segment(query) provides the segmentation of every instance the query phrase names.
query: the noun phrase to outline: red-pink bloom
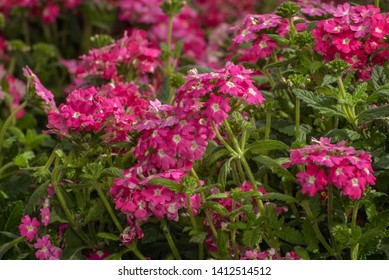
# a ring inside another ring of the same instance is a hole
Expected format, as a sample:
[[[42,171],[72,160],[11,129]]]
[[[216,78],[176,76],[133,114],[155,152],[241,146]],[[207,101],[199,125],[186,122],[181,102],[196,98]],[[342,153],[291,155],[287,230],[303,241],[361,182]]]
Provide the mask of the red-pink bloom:
[[[315,194],[320,192],[326,188],[327,182],[324,170],[319,168],[316,164],[311,164],[306,167],[306,172],[300,172],[296,175],[297,177],[297,183],[298,183],[303,186],[302,187],[302,193],[307,194],[310,196],[314,196]]]
[[[48,208],[42,208],[41,210],[40,208],[41,221],[44,226],[47,227],[50,222],[50,217],[51,217],[50,213],[50,209]]]
[[[32,242],[32,240],[38,236],[38,229],[40,224],[36,218],[31,219],[30,216],[26,215],[21,219],[21,223],[19,226],[20,235],[25,237],[27,241]]]
[[[36,258],[40,260],[59,260],[62,250],[52,245],[49,235],[46,235],[41,238],[38,238],[36,243],[34,245],[35,248],[38,249],[35,254]]]
[[[51,24],[55,22],[60,12],[60,7],[52,4],[52,1],[49,1],[46,6],[43,7],[41,17],[43,22],[47,24]]]
[[[103,260],[107,257],[111,255],[110,254],[108,251],[100,250],[95,250],[97,251],[92,251],[88,257],[87,259],[90,260]]]
[[[209,100],[204,104],[205,108],[205,109],[202,113],[202,115],[210,121],[213,122],[218,125],[222,123],[228,117],[228,113],[231,109],[229,105],[228,106],[230,99],[228,98],[224,98],[223,100],[223,96],[221,96],[211,95]]]

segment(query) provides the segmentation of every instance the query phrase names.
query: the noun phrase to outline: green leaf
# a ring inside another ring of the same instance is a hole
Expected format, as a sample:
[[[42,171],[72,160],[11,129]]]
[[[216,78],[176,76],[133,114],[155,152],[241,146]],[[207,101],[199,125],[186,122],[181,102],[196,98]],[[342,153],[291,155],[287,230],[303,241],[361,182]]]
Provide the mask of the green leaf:
[[[378,90],[377,89],[386,84],[386,76],[384,71],[384,67],[379,65],[376,65],[371,73],[371,77],[373,82],[374,89]]]
[[[189,242],[194,243],[202,244],[208,235],[206,232],[201,232],[197,233],[190,238]]]
[[[328,116],[336,116],[343,117],[345,116],[340,107],[336,98],[321,94],[318,94],[310,91],[299,89],[293,89],[293,91],[299,99],[303,100],[307,105],[317,110],[320,114]]]
[[[333,141],[337,142],[342,140],[346,140],[355,141],[360,139],[361,137],[361,136],[358,132],[348,129],[334,129],[332,130],[331,130],[324,136],[332,138]]]
[[[31,151],[27,151],[14,157],[13,161],[15,165],[21,168],[25,168],[29,166],[29,161],[35,157],[35,154]]]
[[[218,178],[218,182],[222,187],[224,189],[226,185],[228,174],[230,173],[231,169],[230,165],[232,158],[231,158],[225,162],[222,166],[219,173]]]
[[[164,178],[153,178],[147,182],[148,184],[158,186],[163,186],[171,190],[176,192],[180,192],[181,191],[181,187],[177,182]]]
[[[358,115],[357,118],[359,121],[359,123],[364,123],[372,120],[375,119],[383,118],[389,116],[389,105],[386,105],[382,106],[371,109],[366,110]]]
[[[297,256],[305,260],[310,260],[310,257],[308,251],[303,248],[299,246],[295,246],[294,249],[295,253],[296,251]]]
[[[105,177],[109,177],[125,179],[125,176],[123,174],[121,169],[114,167],[110,167],[105,169],[100,173],[100,178]]]
[[[225,198],[229,197],[229,194],[225,193],[215,193],[217,194],[213,194],[207,197],[207,200],[218,199]]]
[[[251,144],[246,147],[246,153],[250,152],[254,154],[265,155],[270,151],[273,150],[278,150],[287,151],[289,148],[286,144],[280,141],[274,140],[261,140],[255,142]]]
[[[247,247],[251,248],[255,248],[262,240],[262,232],[257,228],[254,229],[246,230],[243,232],[242,243]]]
[[[368,97],[367,92],[366,94],[367,87],[367,83],[366,82],[358,84],[353,95],[351,97],[351,103],[352,105],[356,105],[360,103],[365,103]]]
[[[18,229],[19,224],[20,224],[23,212],[23,205],[22,201],[15,201],[7,206],[2,212],[0,216],[0,230],[3,231],[17,234],[19,232]],[[0,241],[1,241],[5,238],[1,237],[0,236]]]
[[[116,235],[111,233],[103,232],[99,232],[98,234],[97,232],[97,237],[108,240],[118,241],[121,239]]]
[[[19,237],[7,243],[1,245],[0,248],[0,259],[1,261],[3,257],[8,251],[9,250],[19,243],[25,239],[24,237]]]
[[[100,200],[93,200],[90,207],[89,206],[88,212],[85,217],[85,221],[84,219],[85,224],[92,222],[95,222],[100,220],[104,217],[105,209],[103,202],[99,199]]]
[[[298,200],[293,197],[292,196],[280,193],[267,193],[259,197],[259,199],[264,200],[278,200],[286,203],[287,204],[298,202],[296,201]]]
[[[294,244],[303,244],[303,235],[297,230],[291,227],[289,227],[283,226],[277,233],[278,237],[282,239],[287,242]]]
[[[185,74],[190,70],[195,69],[197,70],[199,74],[206,73],[216,72],[215,71],[215,70],[210,68],[194,65],[187,65],[182,67],[181,67],[176,70],[179,72]]]
[[[206,209],[210,209],[216,212],[222,216],[227,217],[225,216],[229,216],[229,211],[223,206],[217,202],[212,201],[208,201],[204,203],[203,202],[202,208]]]
[[[265,35],[267,36],[271,39],[275,41],[276,41],[277,45],[280,46],[288,46],[290,45],[290,41],[286,38],[276,34],[269,34]]]
[[[217,147],[215,152],[211,152],[213,153],[208,157],[207,162],[208,165],[211,166],[213,165],[219,160],[230,155],[230,153],[227,149],[223,148],[221,148]]]
[[[331,228],[331,233],[336,240],[340,243],[344,245],[349,245],[350,241],[352,238],[352,233],[351,228],[344,224],[340,224]]]
[[[26,214],[35,212],[40,200],[44,199],[47,194],[47,189],[49,182],[47,181],[37,187],[30,197],[26,205],[24,213]]]
[[[102,170],[103,172],[103,167],[98,163],[93,162],[88,164],[82,168],[82,173],[81,178],[88,181],[95,181],[100,177]]]
[[[302,224],[302,231],[304,238],[304,240],[307,245],[307,250],[316,253],[319,251],[319,242],[317,238],[317,236],[310,221],[308,220],[304,220]]]
[[[265,156],[258,156],[253,158],[253,160],[263,165],[269,169],[275,174],[279,176],[284,181],[294,181],[295,177],[285,168],[281,166],[281,164],[277,161],[269,157]]]

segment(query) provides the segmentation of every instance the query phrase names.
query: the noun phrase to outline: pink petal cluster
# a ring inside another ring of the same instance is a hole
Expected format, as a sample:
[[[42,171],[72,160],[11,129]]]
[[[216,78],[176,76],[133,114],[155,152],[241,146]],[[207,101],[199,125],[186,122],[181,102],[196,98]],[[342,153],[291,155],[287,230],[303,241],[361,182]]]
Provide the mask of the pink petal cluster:
[[[62,250],[55,246],[53,246],[50,240],[50,235],[46,235],[41,238],[38,238],[36,244],[35,242],[34,246],[37,250],[35,254],[36,258],[40,260],[59,260],[62,252]]]
[[[159,46],[159,42],[166,40],[168,27],[168,16],[163,13],[160,7],[163,0],[142,0],[138,1],[128,0],[119,0],[118,5],[120,12],[119,18],[124,21],[129,21],[132,25],[143,24],[150,24],[151,26],[148,33],[155,47]],[[205,51],[206,47],[205,35],[203,30],[201,27],[201,20],[197,11],[186,5],[179,14],[174,17],[173,22],[173,27],[172,40],[173,46],[178,40],[183,40],[183,53],[185,57],[200,63],[206,59],[206,55]]]
[[[334,6],[333,2],[327,3],[321,0],[297,0],[296,3],[301,6],[301,12],[305,15],[306,15],[310,17],[322,17],[332,15],[335,9],[335,4]]]
[[[21,219],[21,223],[19,226],[20,235],[25,237],[27,241],[32,242],[34,238],[37,238],[38,236],[38,229],[40,224],[38,220],[34,217],[31,220],[30,216],[26,215]]]
[[[111,255],[110,254],[108,251],[99,250],[95,250],[97,251],[92,251],[88,257],[87,259],[90,260],[103,260],[107,257]]]
[[[320,138],[320,140],[313,139],[316,144],[312,145],[308,145],[302,148],[291,150],[290,161],[287,165],[306,165],[306,171],[297,173],[297,181],[302,187],[302,193],[312,196],[326,190],[330,183],[342,191],[343,194],[347,196],[352,200],[359,200],[365,190],[367,185],[374,185],[376,179],[373,174],[373,170],[371,164],[371,155],[362,150],[356,150],[352,147],[347,147],[345,140],[334,144],[330,144],[331,138]]]
[[[91,87],[73,90],[66,98],[66,103],[61,104],[57,110],[50,110],[48,117],[49,122],[48,124],[49,132],[68,137],[71,133],[92,132],[100,135],[103,140],[108,143],[116,141],[123,141],[128,140],[128,132],[132,129],[132,125],[135,120],[132,114],[135,112],[140,113],[142,107],[140,98],[131,100],[137,106],[129,109],[130,115],[125,109],[127,104],[122,104],[120,100],[124,101],[127,97],[130,99],[136,95],[129,92],[122,88],[119,89],[120,97],[116,96],[117,92],[111,89],[111,92],[105,88],[100,88]],[[126,86],[126,84],[121,84],[121,86]]]
[[[302,260],[302,258],[299,258],[295,252],[293,251],[287,252],[283,258],[274,248],[272,248],[265,251],[259,252],[256,249],[245,251],[243,256],[239,259],[244,260]]]
[[[4,80],[8,85],[8,92],[11,98],[12,102],[13,110],[14,110],[20,106],[21,102],[25,96],[26,90],[26,83],[16,78],[11,74],[6,74],[5,70],[4,69],[2,64],[0,67],[0,72],[4,74],[0,76],[2,76],[0,80]],[[16,117],[19,118],[23,117],[25,113],[25,110],[23,109],[16,114]]]
[[[167,172],[156,174],[145,179],[140,180],[138,174],[142,174],[142,170],[140,166],[134,166],[124,172],[126,179],[116,179],[113,186],[111,187],[110,192],[117,209],[127,215],[127,219],[129,226],[121,236],[122,243],[128,244],[133,242],[136,237],[143,238],[143,233],[140,228],[140,225],[146,222],[152,217],[159,219],[166,218],[170,220],[179,221],[178,211],[186,206],[186,196],[182,193],[177,193],[163,186],[148,185],[148,181],[153,178],[164,178],[179,182],[186,174],[179,170],[172,170]],[[197,209],[200,205],[192,202],[192,208]],[[191,199],[194,202],[199,201],[195,194]]]
[[[85,78],[88,76],[97,76],[107,80],[112,80],[119,81],[123,80],[123,75],[131,71],[134,75],[149,73],[153,73],[159,63],[157,59],[160,54],[160,50],[149,47],[149,42],[146,37],[146,32],[142,30],[134,30],[129,36],[126,32],[123,37],[112,44],[98,49],[93,49],[88,52],[88,54],[81,57],[81,62],[78,66],[75,73],[77,78]],[[125,68],[125,72],[123,73],[119,70],[119,65]]]
[[[380,9],[371,5],[365,6],[353,6],[346,3],[336,7],[331,18],[317,22],[317,27],[311,32],[316,39],[315,49],[319,54],[323,55],[326,61],[331,61],[337,56],[351,64],[352,68],[357,70],[358,75],[362,80],[366,80],[370,78],[370,73],[373,66],[378,64],[381,65],[389,58],[389,51],[384,49],[389,46],[384,40],[385,36],[389,33],[389,16],[385,14],[380,13]]]
[[[270,56],[277,47],[276,42],[265,35],[268,34],[277,34],[283,37],[288,35],[290,26],[287,19],[284,19],[277,15],[273,14],[260,14],[256,15],[248,15],[244,20],[242,25],[235,27],[236,31],[236,35],[232,40],[232,44],[229,49],[234,49],[245,43],[251,42],[251,44],[248,48],[238,49],[241,54],[240,60],[243,61],[254,62],[260,58],[266,58]],[[300,23],[295,26],[298,31],[302,31],[306,29],[306,23]],[[292,20],[298,19],[297,17]]]
[[[56,106],[53,93],[46,89],[42,84],[37,76],[32,71],[28,66],[27,66],[23,68],[23,70],[24,76],[27,78],[29,83],[32,84],[35,90],[37,96],[44,101],[45,105],[45,111],[48,112],[49,110],[53,110],[56,109]]]

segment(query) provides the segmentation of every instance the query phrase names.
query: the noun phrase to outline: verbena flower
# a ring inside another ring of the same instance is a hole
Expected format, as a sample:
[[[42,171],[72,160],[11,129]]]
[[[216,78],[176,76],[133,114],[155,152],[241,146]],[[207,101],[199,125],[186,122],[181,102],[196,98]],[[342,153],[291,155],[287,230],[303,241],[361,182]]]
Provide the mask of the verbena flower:
[[[312,138],[316,144],[312,145],[308,145],[302,148],[291,150],[290,161],[286,166],[295,165],[306,165],[306,171],[297,173],[297,181],[302,187],[302,192],[310,196],[314,196],[316,194],[326,190],[330,183],[342,191],[343,194],[347,196],[352,200],[359,200],[365,190],[367,185],[374,185],[376,179],[373,174],[373,170],[371,164],[371,156],[363,150],[356,150],[352,147],[346,146],[346,142],[342,141],[335,144],[330,144],[331,138],[321,138],[319,140]]]
[[[25,237],[27,241],[32,242],[34,238],[36,238],[38,235],[38,229],[40,224],[38,220],[34,217],[33,216],[32,220],[28,214],[21,219],[21,223],[19,226],[20,235]]]

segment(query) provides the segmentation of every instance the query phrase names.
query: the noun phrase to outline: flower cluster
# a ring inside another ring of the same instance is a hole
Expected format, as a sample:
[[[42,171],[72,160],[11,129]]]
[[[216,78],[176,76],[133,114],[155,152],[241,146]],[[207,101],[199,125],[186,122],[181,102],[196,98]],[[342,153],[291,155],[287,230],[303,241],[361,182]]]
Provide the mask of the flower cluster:
[[[38,237],[40,224],[42,223],[46,228],[50,222],[50,200],[54,193],[54,189],[50,184],[47,189],[47,195],[43,201],[42,200],[40,204],[42,208],[40,209],[41,223],[39,222],[36,217],[31,218],[28,214],[21,219],[21,224],[19,225],[19,229],[20,235],[24,237],[28,242],[32,243],[35,238],[37,240],[33,245],[37,250],[35,254],[36,258],[40,260],[58,260],[62,252],[60,248],[52,245],[49,235],[45,235],[41,237]]]
[[[0,65],[0,82],[5,81],[8,88],[7,92],[9,93],[9,96],[11,100],[12,106],[12,110],[14,110],[18,107],[19,107],[22,99],[24,98],[26,90],[26,86],[24,82],[16,78],[11,74],[7,74],[6,70],[5,70],[3,65]],[[24,116],[25,112],[23,109],[16,114],[16,118],[20,118]],[[0,100],[4,99],[5,95],[5,93],[3,90],[1,85],[0,88]]]
[[[66,98],[66,103],[59,106],[58,110],[51,110],[48,117],[49,121],[48,125],[50,132],[58,134],[61,136],[69,136],[70,132],[81,132],[81,131],[98,133],[101,129],[105,132],[103,138],[109,141],[123,141],[128,139],[128,133],[132,127],[133,117],[126,114],[118,98],[110,98],[100,95],[96,88],[90,87],[85,89],[80,89],[72,91]]]
[[[9,0],[5,1],[1,1],[0,6],[0,12],[1,12],[7,15],[12,14],[13,9],[25,9],[31,11],[30,16],[34,17],[39,16],[42,22],[46,24],[50,24],[54,23],[57,19],[62,9],[73,9],[77,7],[81,4],[81,0],[63,0],[65,1],[53,0],[46,1],[38,0]]]
[[[330,183],[342,191],[343,194],[347,196],[352,200],[359,200],[365,190],[367,185],[374,185],[376,179],[373,174],[373,170],[371,164],[371,155],[362,150],[356,150],[352,147],[347,147],[345,141],[338,142],[337,144],[330,144],[331,138],[320,138],[320,140],[313,139],[316,144],[303,147],[303,148],[291,150],[290,161],[287,165],[305,165],[307,170],[297,173],[297,181],[302,187],[302,193],[312,196],[326,190]]]
[[[320,0],[299,0],[295,2],[301,6],[301,12],[305,15],[307,16],[316,18],[317,17],[324,17],[330,15],[332,15],[335,9],[335,6],[331,3],[333,2],[327,3],[326,3]]]
[[[244,252],[244,255],[239,259],[244,260],[302,260],[302,259],[301,257],[300,259],[294,251],[287,252],[283,258],[274,248],[272,248],[262,252],[257,252],[259,251],[255,249]]]
[[[85,78],[88,76],[96,76],[106,80],[122,81],[124,75],[130,72],[134,75],[153,73],[159,63],[157,59],[160,54],[158,49],[149,47],[149,42],[146,37],[146,32],[141,30],[135,30],[129,35],[125,32],[124,37],[109,45],[98,49],[93,49],[88,52],[88,54],[81,57],[81,62],[78,66],[75,73],[76,77],[81,78]],[[120,70],[124,69],[124,73]]]
[[[159,46],[159,42],[166,40],[168,27],[168,16],[164,14],[160,6],[163,0],[143,0],[139,1],[127,0],[120,0],[117,5],[118,5],[120,12],[119,18],[124,21],[129,21],[132,25],[141,24],[150,24],[151,26],[148,32],[150,38],[155,46]],[[173,22],[173,29],[172,40],[173,44],[180,40],[183,40],[183,53],[185,57],[196,61],[197,62],[201,62],[205,60],[205,54],[206,44],[204,31],[201,27],[201,21],[197,11],[186,5],[179,14],[174,17]]]
[[[354,6],[347,3],[337,6],[333,13],[333,18],[325,20],[319,21],[316,29],[312,31],[313,35],[316,40],[315,50],[324,57],[325,61],[330,61],[334,59],[338,56],[342,59],[351,64],[352,68],[358,70],[358,74],[361,79],[366,80],[370,78],[371,67],[377,64],[381,65],[389,58],[389,51],[384,49],[389,46],[384,39],[389,32],[389,16],[380,13],[380,9],[370,5],[366,6]]]
[[[234,49],[244,43],[250,42],[251,46],[248,48],[239,50],[242,56],[240,58],[241,61],[255,62],[257,59],[269,57],[273,53],[277,46],[276,42],[268,37],[266,34],[274,33],[284,37],[288,35],[290,26],[287,19],[284,19],[277,15],[273,14],[260,14],[258,15],[248,15],[244,20],[242,26],[236,27],[236,35],[233,39],[230,49]],[[302,31],[306,29],[306,23],[300,23],[296,25],[297,31]],[[293,18],[295,21],[297,18]]]
[[[143,234],[140,225],[148,221],[151,216],[161,220],[165,217],[170,220],[179,221],[178,211],[186,206],[186,196],[182,193],[177,193],[163,186],[150,185],[148,182],[153,178],[164,178],[172,180],[179,183],[186,174],[179,170],[172,170],[151,176],[145,179],[141,180],[138,175],[143,173],[141,166],[134,166],[124,172],[126,179],[116,179],[110,191],[117,209],[127,215],[127,219],[129,226],[121,236],[122,243],[132,243],[135,237],[142,238]],[[194,195],[190,197],[192,207],[196,210],[199,206],[199,195]]]

